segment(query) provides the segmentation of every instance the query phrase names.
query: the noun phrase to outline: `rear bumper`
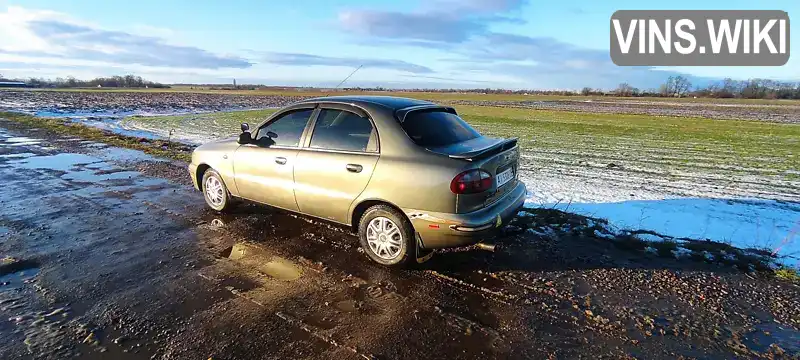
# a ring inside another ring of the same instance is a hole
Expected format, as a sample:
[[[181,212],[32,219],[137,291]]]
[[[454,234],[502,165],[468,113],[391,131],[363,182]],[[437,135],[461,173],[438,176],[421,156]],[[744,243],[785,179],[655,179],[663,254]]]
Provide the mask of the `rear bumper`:
[[[192,179],[193,185],[195,189],[200,190],[198,184],[198,179],[196,178],[197,170],[197,165],[190,163],[187,168],[188,171],[191,179]]]
[[[423,247],[429,249],[455,247],[471,245],[494,236],[497,230],[509,222],[523,205],[527,191],[525,185],[521,182],[517,182],[514,189],[503,198],[490,206],[474,212],[463,214],[458,214],[427,212],[407,209],[406,213],[421,238]]]

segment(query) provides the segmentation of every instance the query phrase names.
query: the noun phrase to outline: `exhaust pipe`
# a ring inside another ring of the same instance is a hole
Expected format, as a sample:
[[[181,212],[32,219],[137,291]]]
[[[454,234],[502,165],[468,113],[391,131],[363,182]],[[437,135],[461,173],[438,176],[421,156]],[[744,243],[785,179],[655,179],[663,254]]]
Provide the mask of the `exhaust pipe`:
[[[482,243],[479,243],[475,244],[476,248],[487,251],[491,252],[495,252],[496,250],[496,245],[494,244]]]

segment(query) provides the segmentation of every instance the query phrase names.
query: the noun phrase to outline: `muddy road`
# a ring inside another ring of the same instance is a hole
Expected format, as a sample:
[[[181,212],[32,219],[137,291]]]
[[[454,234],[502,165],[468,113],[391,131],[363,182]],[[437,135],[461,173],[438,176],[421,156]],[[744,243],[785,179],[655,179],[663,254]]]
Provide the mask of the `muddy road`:
[[[280,96],[276,95],[260,96],[216,93],[171,92],[78,91],[0,90],[0,109],[5,110],[30,112],[54,115],[77,113],[91,114],[96,113],[127,115],[133,113],[163,113],[186,112],[202,112],[228,110],[255,109],[281,107],[308,97],[306,96]]]
[[[345,229],[249,204],[241,204],[233,214],[220,215],[204,210],[202,196],[191,189],[181,164],[152,158],[137,152],[74,139],[56,137],[40,131],[14,129],[14,125],[0,120],[0,329],[0,359],[258,359],[307,358],[311,359],[500,358],[738,358],[800,356],[800,288],[795,284],[712,264],[665,259],[622,250],[606,242],[555,232],[540,234],[526,231],[522,225],[508,227],[500,252],[458,251],[438,254],[415,269],[387,269],[369,262],[359,251],[356,239]]]

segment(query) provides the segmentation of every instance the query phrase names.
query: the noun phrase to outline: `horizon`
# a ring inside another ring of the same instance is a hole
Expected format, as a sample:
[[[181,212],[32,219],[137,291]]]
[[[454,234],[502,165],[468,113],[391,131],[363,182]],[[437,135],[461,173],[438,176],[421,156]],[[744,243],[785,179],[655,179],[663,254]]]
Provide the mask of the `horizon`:
[[[51,0],[0,0],[0,73],[9,78],[54,78],[72,76],[82,80],[133,73],[147,80],[165,84],[223,85],[234,82],[249,85],[332,88],[360,65],[364,67],[346,82],[348,87],[400,89],[471,89],[548,90],[613,89],[623,82],[644,90],[655,89],[670,76],[682,75],[699,87],[728,77],[736,80],[761,79],[800,82],[800,62],[796,57],[781,67],[618,67],[609,58],[609,19],[614,10],[643,8],[641,3],[625,0],[613,4],[587,1],[539,4],[525,0],[446,0],[372,3],[362,0],[347,0],[331,3],[315,0],[304,6],[302,12],[288,3],[265,4],[242,0],[231,4],[203,4],[186,1],[160,2],[145,0],[134,5],[96,1],[70,3]],[[682,0],[660,5],[675,9],[756,9],[750,1],[709,0],[700,5],[692,1]],[[790,13],[800,8],[798,2],[774,1],[755,5],[759,8],[781,9]]]

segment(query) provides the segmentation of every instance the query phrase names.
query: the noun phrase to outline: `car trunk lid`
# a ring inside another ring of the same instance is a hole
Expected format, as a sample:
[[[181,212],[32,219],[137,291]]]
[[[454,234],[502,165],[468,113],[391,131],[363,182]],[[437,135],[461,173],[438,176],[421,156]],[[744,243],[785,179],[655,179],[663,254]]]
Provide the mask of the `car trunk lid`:
[[[457,143],[439,147],[428,147],[427,150],[437,153],[448,156],[452,158],[470,161],[475,161],[487,158],[516,147],[517,143],[517,138],[505,139],[494,138],[483,136]]]
[[[504,197],[517,182],[519,154],[517,142],[518,138],[504,139],[481,136],[476,138],[457,143],[439,147],[429,147],[428,150],[469,164],[468,169],[481,169],[491,174],[493,178],[493,184],[492,188],[484,192],[473,194],[459,194],[456,209],[457,213],[462,213],[474,211],[490,205]]]

